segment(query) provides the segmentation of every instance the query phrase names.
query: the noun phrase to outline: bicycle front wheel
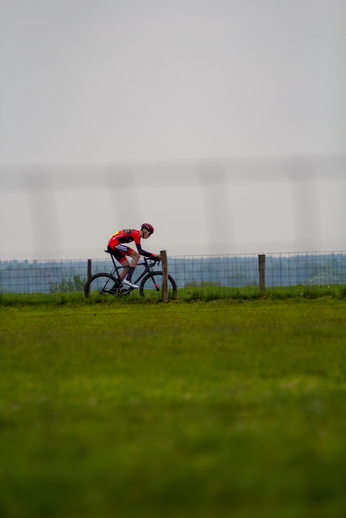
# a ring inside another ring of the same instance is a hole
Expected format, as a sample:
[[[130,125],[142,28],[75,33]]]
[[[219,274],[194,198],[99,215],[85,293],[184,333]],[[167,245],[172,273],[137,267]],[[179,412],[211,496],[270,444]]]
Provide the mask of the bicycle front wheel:
[[[162,272],[154,272],[150,274],[147,274],[141,282],[139,291],[141,296],[146,297],[152,297],[157,299],[161,299],[162,293]],[[168,274],[168,295],[171,300],[176,295],[177,291],[177,287],[174,279]]]
[[[106,273],[98,273],[91,277],[86,283],[84,288],[84,292],[85,298],[94,297],[99,297],[104,298],[118,296],[120,293],[120,289],[121,287],[117,279],[111,275]]]

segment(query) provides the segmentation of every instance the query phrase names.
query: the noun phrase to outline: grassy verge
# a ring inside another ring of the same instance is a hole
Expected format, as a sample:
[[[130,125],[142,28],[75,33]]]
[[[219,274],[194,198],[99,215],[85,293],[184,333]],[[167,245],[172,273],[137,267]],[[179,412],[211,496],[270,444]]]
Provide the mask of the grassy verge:
[[[6,517],[151,517],[170,516],[174,517],[295,518],[344,518],[346,510],[346,446],[346,364],[345,357],[346,335],[345,300],[311,299],[196,302],[161,304],[76,304],[1,307],[0,356],[0,515]]]
[[[209,300],[226,299],[245,300],[262,299],[283,300],[295,298],[299,298],[314,299],[322,297],[342,298],[346,298],[346,285],[331,285],[327,286],[321,285],[298,285],[296,286],[266,288],[264,293],[261,293],[258,287],[253,287],[231,288],[219,286],[197,286],[180,290],[181,297],[185,300]]]
[[[346,299],[346,285],[314,286],[298,285],[296,286],[267,288],[264,293],[261,293],[258,287],[231,288],[219,286],[199,286],[180,288],[175,296],[175,300],[188,302],[195,301],[230,300],[254,300],[258,299],[267,300],[310,299],[324,298]],[[143,298],[139,296],[138,292],[133,292],[128,296],[124,296],[116,298],[109,295],[105,296],[95,296],[85,300],[84,293],[75,291],[67,293],[52,293],[46,294],[42,293],[22,294],[9,293],[7,294],[0,294],[0,306],[13,306],[45,304],[50,305],[79,304],[151,304],[154,302],[160,302],[160,293],[152,296]]]

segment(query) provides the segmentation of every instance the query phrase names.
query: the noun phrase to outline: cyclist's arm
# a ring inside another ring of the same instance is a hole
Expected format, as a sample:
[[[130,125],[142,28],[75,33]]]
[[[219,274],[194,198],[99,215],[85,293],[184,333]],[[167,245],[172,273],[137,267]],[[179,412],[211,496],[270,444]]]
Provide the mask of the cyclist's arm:
[[[154,254],[146,251],[142,249],[141,245],[140,243],[136,243],[136,246],[139,254],[145,257],[158,257],[158,254]]]

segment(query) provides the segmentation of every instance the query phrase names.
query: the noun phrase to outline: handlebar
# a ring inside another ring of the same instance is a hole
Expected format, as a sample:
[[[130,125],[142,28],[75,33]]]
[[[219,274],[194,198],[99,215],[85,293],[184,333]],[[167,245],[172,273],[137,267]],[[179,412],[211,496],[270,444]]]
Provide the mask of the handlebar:
[[[143,257],[143,260],[147,263],[149,263],[149,267],[153,266],[156,262],[160,262],[160,258],[156,257]],[[150,264],[151,263],[153,264]]]
[[[143,261],[138,263],[137,266],[145,266],[145,265],[150,268],[152,268],[155,264],[160,262],[160,259],[155,257],[151,257],[147,258],[148,257],[142,257]]]

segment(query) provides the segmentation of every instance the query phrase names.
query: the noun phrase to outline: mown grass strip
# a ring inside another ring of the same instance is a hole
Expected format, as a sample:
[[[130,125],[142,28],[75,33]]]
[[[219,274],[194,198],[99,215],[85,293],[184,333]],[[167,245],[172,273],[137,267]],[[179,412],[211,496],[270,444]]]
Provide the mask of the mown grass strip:
[[[256,287],[232,288],[217,286],[211,286],[205,285],[183,288],[179,288],[175,299],[181,302],[223,300],[223,299],[240,300],[277,300],[300,299],[315,299],[324,297],[338,299],[346,299],[346,285],[310,286],[302,285],[286,287],[277,287],[267,288],[264,294]],[[74,305],[92,304],[103,304],[107,305],[114,304],[151,304],[160,302],[160,294],[150,297],[141,298],[137,292],[132,293],[128,296],[121,296],[116,298],[109,295],[105,296],[98,295],[85,299],[83,292],[69,292],[65,293],[46,293],[16,294],[12,293],[0,294],[0,306],[15,306],[44,304],[53,305],[76,304]]]

